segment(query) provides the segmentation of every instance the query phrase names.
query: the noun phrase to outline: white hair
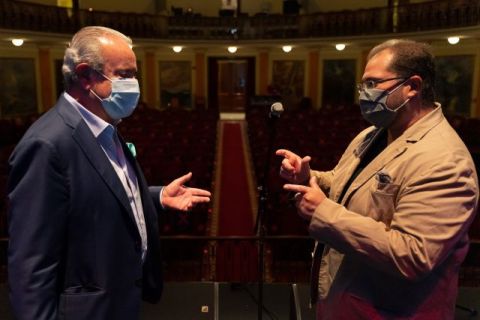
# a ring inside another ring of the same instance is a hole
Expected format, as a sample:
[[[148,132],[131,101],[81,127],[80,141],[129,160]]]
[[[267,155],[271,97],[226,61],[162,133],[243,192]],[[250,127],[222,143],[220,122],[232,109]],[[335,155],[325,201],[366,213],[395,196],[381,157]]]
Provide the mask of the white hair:
[[[123,34],[115,30],[106,27],[98,26],[89,26],[81,29],[74,35],[64,54],[64,61],[62,67],[62,72],[66,88],[69,88],[78,78],[75,72],[76,66],[80,63],[86,63],[94,70],[102,71],[104,66],[104,60],[101,51],[101,38],[106,37],[117,37],[123,39],[131,46],[132,44],[132,40]]]

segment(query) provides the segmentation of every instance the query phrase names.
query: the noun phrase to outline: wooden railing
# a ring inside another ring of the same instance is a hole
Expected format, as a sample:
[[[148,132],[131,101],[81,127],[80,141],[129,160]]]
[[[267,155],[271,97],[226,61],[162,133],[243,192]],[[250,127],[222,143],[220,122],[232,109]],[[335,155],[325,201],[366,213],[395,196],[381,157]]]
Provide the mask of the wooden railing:
[[[82,27],[89,25],[103,25],[119,30],[132,37],[163,39],[222,40],[228,39],[251,40],[260,39],[330,37],[383,34],[387,33],[408,32],[476,26],[480,25],[480,2],[475,0],[450,0],[432,1],[398,6],[333,12],[325,12],[303,15],[258,14],[254,16],[226,17],[205,17],[199,14],[187,14],[176,16],[81,10],[76,10],[9,0],[0,0],[0,28],[71,34]]]

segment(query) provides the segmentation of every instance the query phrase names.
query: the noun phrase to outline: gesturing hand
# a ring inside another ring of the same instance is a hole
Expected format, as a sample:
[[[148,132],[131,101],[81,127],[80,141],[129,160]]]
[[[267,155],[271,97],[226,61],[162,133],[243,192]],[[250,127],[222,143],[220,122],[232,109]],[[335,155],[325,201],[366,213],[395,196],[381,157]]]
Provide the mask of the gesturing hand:
[[[200,203],[209,202],[211,194],[209,191],[201,189],[195,188],[188,188],[183,185],[190,180],[192,176],[191,171],[189,173],[183,176],[172,181],[171,183],[164,187],[161,200],[163,206],[173,209],[185,211],[191,210],[196,204]]]
[[[310,167],[309,163],[312,157],[308,156],[302,158],[296,154],[288,150],[284,149],[280,149],[276,151],[276,155],[285,157],[284,158],[281,165],[280,172],[280,176],[288,181],[292,183],[299,184],[305,184],[310,176]]]
[[[309,181],[309,186],[300,185],[294,184],[285,184],[284,187],[285,190],[296,192],[295,196],[296,204],[297,209],[300,216],[310,222],[312,216],[317,208],[320,204],[326,197],[326,196],[317,183],[315,177],[311,177]]]

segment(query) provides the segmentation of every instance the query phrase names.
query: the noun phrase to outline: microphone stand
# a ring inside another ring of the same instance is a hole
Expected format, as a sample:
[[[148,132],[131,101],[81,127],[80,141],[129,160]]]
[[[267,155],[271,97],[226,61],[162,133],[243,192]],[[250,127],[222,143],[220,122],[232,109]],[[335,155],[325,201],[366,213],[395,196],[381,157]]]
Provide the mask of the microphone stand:
[[[259,191],[258,198],[258,208],[255,227],[255,232],[257,237],[259,254],[258,252],[258,320],[262,320],[263,312],[263,295],[264,273],[264,246],[265,230],[264,221],[266,210],[266,205],[268,197],[268,176],[271,156],[273,152],[273,144],[276,133],[276,123],[283,111],[283,107],[281,103],[277,102],[272,104],[269,116],[269,132],[267,150],[267,158],[263,170],[263,175],[261,183],[257,190]]]

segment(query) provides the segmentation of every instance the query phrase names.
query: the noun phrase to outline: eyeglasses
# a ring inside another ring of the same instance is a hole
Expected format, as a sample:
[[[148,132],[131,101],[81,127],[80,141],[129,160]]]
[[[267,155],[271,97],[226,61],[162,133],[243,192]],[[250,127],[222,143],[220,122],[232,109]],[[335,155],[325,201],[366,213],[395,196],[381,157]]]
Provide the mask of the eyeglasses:
[[[360,92],[365,90],[366,89],[372,89],[376,87],[379,83],[381,83],[393,80],[405,80],[408,78],[404,77],[392,77],[394,78],[380,79],[371,79],[360,82],[362,83],[357,84],[357,90]]]

